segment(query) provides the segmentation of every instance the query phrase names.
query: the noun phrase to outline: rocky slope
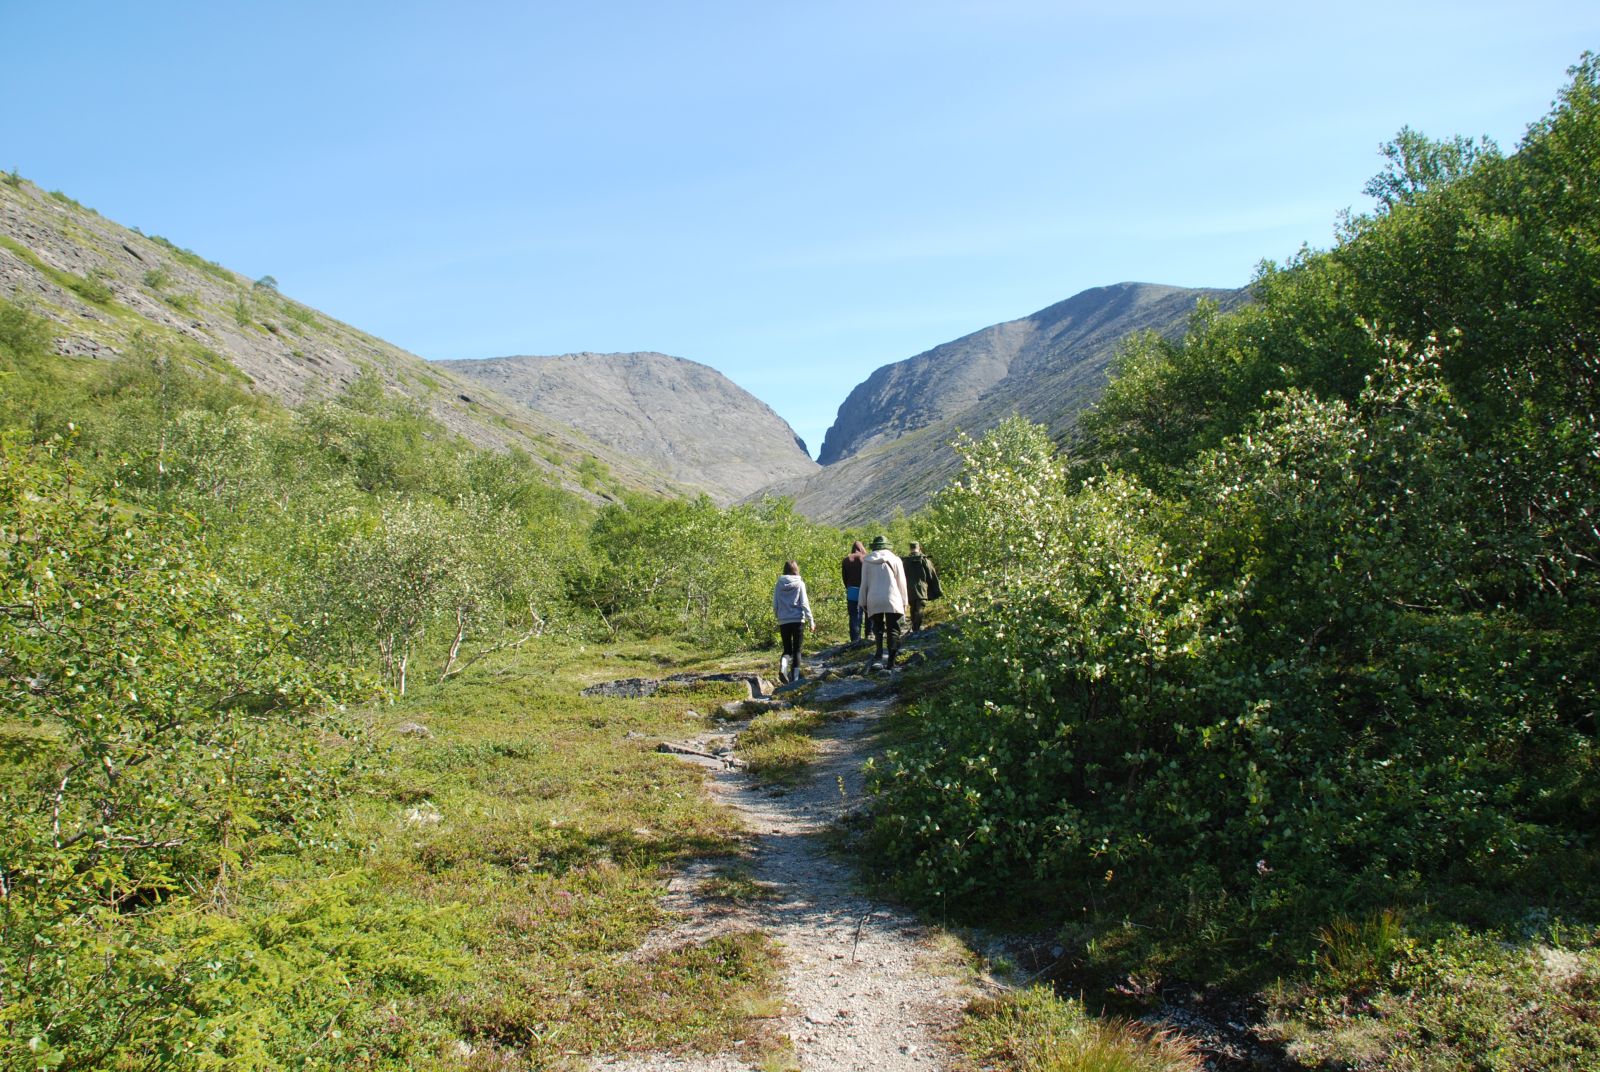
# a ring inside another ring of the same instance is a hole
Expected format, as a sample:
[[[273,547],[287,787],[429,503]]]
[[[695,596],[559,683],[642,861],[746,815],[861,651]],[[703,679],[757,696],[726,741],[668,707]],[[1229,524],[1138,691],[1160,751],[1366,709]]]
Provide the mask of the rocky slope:
[[[1093,288],[1025,318],[990,327],[878,370],[848,396],[826,438],[820,458],[826,468],[811,477],[777,482],[763,491],[793,497],[800,512],[820,520],[854,525],[890,516],[897,509],[914,512],[955,474],[959,464],[949,444],[960,430],[977,437],[1014,413],[1046,424],[1056,435],[1066,435],[1077,415],[1097,397],[1119,342],[1131,333],[1150,330],[1167,335],[1181,334],[1198,300],[1212,299],[1226,308],[1245,300],[1244,290],[1191,289],[1135,283]]]
[[[496,449],[523,447],[537,466],[576,491],[602,498],[622,489],[676,494],[688,490],[631,455],[605,447],[573,428],[506,399],[479,381],[466,379],[279,294],[274,284],[253,282],[172,243],[122,226],[58,193],[47,193],[28,181],[8,175],[0,183],[0,295],[57,322],[59,352],[112,360],[127,350],[136,336],[198,366],[245,377],[253,388],[290,406],[336,393],[367,368],[377,372],[391,392],[408,397],[449,428],[478,445]]]
[[[682,484],[703,490],[721,504],[748,495],[777,479],[805,478],[819,469],[789,425],[770,408],[712,368],[684,359],[650,352],[613,354],[584,353],[555,356],[523,356],[442,362],[436,366],[482,384],[544,416],[578,430],[598,442],[640,460]]]

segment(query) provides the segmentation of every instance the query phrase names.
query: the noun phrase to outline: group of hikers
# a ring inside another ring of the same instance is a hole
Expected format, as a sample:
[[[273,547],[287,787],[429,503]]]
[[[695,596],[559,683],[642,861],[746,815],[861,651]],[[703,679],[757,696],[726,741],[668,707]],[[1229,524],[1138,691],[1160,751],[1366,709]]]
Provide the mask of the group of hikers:
[[[872,539],[870,554],[860,541],[854,541],[849,554],[841,560],[841,579],[846,593],[851,644],[861,643],[863,626],[876,643],[872,666],[893,669],[899,653],[903,622],[909,612],[911,632],[920,631],[927,602],[943,595],[934,563],[913,540],[904,559],[894,553],[885,535]],[[779,678],[786,683],[801,679],[801,642],[807,625],[815,632],[815,621],[797,561],[789,560],[784,565],[773,592],[773,604],[782,642]]]

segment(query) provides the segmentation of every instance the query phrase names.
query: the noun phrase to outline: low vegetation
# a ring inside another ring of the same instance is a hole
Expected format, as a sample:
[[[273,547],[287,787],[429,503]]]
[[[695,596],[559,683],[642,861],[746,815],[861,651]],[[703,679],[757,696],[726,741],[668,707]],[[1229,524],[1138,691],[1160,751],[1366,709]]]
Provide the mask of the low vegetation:
[[[1139,1024],[1093,1016],[1080,1002],[1060,998],[1045,987],[1034,987],[977,1002],[958,1040],[970,1060],[988,1068],[1003,1067],[1021,1072],[1200,1072],[1207,1066],[1192,1047],[1172,1035]]]
[[[651,502],[597,511],[532,476],[520,459],[471,451],[366,378],[339,399],[287,414],[188,360],[144,342],[114,365],[55,356],[49,323],[17,306],[0,303],[3,402],[0,683],[7,712],[0,734],[0,1047],[4,1067],[545,1067],[605,1048],[714,1047],[761,1035],[777,954],[761,935],[735,935],[638,959],[642,937],[663,920],[656,902],[662,870],[687,856],[732,851],[730,822],[700,797],[697,777],[625,736],[681,728],[685,696],[621,703],[577,698],[606,642],[612,676],[661,671],[616,623],[631,618],[694,635],[697,658],[755,634],[776,561],[802,550],[784,535],[822,533],[769,508],[724,513],[701,503],[662,516]],[[682,547],[714,539],[750,572],[737,575],[698,553],[685,563],[646,549],[671,537]],[[592,535],[626,527],[632,513],[646,518],[625,546]],[[714,705],[733,691],[686,700]]]
[[[806,779],[818,749],[813,733],[825,720],[827,716],[814,712],[775,711],[763,714],[753,719],[747,730],[740,735],[739,750],[746,769],[758,782],[770,785],[792,786]]]
[[[1584,994],[1600,852],[1590,819],[1600,795],[1594,631],[1600,607],[1600,359],[1593,282],[1600,241],[1600,185],[1591,148],[1600,138],[1600,64],[1586,57],[1549,117],[1533,126],[1517,154],[1403,132],[1371,187],[1379,210],[1349,221],[1336,249],[1261,271],[1253,305],[1226,316],[1203,310],[1184,340],[1135,339],[1104,399],[1065,454],[1038,427],[1016,420],[962,449],[965,472],[933,505],[934,535],[960,585],[956,675],[918,713],[923,735],[891,755],[877,773],[878,851],[898,890],[943,917],[981,919],[1001,910],[1056,929],[1072,954],[1068,977],[1113,1003],[1179,986],[1249,991],[1283,978],[1304,981],[1275,992],[1303,1055],[1352,1061],[1357,1037],[1379,1067],[1569,1067],[1597,1059]],[[1572,970],[1561,985],[1539,967],[1552,957]],[[1518,993],[1539,1006],[1512,1016]]]
[[[953,594],[947,672],[915,671],[916,706],[876,771],[871,859],[880,879],[935,918],[1046,928],[1064,948],[1059,978],[1082,1002],[1033,989],[977,1006],[960,1039],[978,1068],[1198,1068],[1188,1043],[1095,1015],[1108,1005],[1138,1014],[1177,990],[1252,996],[1287,1061],[1393,1069],[1582,1067],[1597,1060],[1597,726],[1600,613],[1600,172],[1600,62],[1589,56],[1516,152],[1402,132],[1371,191],[1378,208],[1348,221],[1335,249],[1261,269],[1253,305],[1226,315],[1203,309],[1183,341],[1133,340],[1102,402],[1067,449],[1022,420],[961,446],[965,469],[923,518],[889,522],[891,539],[928,542]],[[845,633],[835,564],[852,535],[808,523],[781,500],[734,507],[629,497],[599,509],[541,480],[527,458],[474,451],[367,375],[337,396],[290,413],[247,393],[207,355],[138,339],[117,363],[58,357],[49,321],[0,301],[0,1068],[547,1068],[607,1051],[748,1044],[783,1062],[761,1025],[773,1011],[778,951],[759,933],[641,953],[667,869],[690,857],[735,855],[733,822],[698,792],[698,774],[632,739],[682,729],[686,698],[581,699],[593,680],[668,672],[771,641],[770,584],[784,558],[799,559],[827,642]],[[819,714],[763,714],[745,736],[751,770],[774,784],[803,776]],[[299,326],[315,323],[261,280],[235,313],[271,304]],[[172,256],[240,287],[233,275],[169,244]],[[730,871],[724,896],[756,896]]]

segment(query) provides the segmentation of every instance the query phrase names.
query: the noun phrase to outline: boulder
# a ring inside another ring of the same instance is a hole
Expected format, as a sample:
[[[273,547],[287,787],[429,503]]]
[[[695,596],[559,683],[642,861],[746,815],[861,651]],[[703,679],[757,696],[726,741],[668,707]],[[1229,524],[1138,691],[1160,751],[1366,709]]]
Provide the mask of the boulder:
[[[850,677],[817,683],[808,699],[815,703],[833,703],[849,701],[880,693],[886,689],[884,683],[855,677]]]

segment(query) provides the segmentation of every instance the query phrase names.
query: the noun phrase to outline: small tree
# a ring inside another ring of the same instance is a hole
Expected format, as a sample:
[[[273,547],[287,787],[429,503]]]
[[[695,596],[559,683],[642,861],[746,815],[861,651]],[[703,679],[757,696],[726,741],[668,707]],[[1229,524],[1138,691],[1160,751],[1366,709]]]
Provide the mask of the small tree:
[[[455,600],[474,599],[465,594],[479,589],[474,562],[465,544],[459,518],[431,502],[408,500],[386,507],[370,529],[356,536],[336,564],[336,590],[341,594],[346,615],[365,622],[385,679],[401,696],[405,692],[411,656],[432,621]]]

